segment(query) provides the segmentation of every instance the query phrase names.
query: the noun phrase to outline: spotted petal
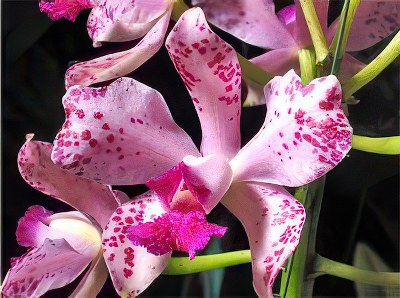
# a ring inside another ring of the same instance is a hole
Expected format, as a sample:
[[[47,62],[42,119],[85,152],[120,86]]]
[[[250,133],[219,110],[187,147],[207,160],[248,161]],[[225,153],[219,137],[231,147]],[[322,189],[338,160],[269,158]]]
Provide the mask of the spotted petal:
[[[201,7],[204,11],[208,20],[223,30],[246,42],[260,47],[273,49],[294,46],[295,42],[290,34],[279,20],[275,14],[275,8],[272,0],[243,0],[239,1],[235,0],[216,1],[210,0],[192,0],[193,5]]]
[[[347,46],[347,51],[359,51],[367,48],[379,42],[393,32],[400,28],[400,3],[397,1],[387,0],[379,1],[361,1],[356,12],[349,34]],[[334,35],[338,24],[338,19],[329,28],[328,35],[331,39]]]
[[[13,260],[12,267],[8,272],[2,286],[2,293],[8,297],[39,297],[49,290],[62,287],[73,281],[85,269],[92,259],[92,258],[79,253],[71,247],[65,239],[45,239],[42,246],[32,249],[21,257]]]
[[[103,233],[103,242],[104,258],[109,269],[114,286],[120,296],[136,296],[146,289],[151,283],[165,268],[169,260],[171,253],[167,253],[163,255],[159,256],[150,253],[143,247],[133,245],[131,241],[127,238],[127,232],[130,226],[151,221],[165,212],[164,208],[153,192],[148,192],[140,196],[116,209]]]
[[[289,71],[284,77],[276,77],[268,83],[264,90],[267,104],[267,114],[264,124],[258,133],[238,154],[231,162],[235,180],[244,181],[256,181],[289,186],[298,186],[306,184],[323,175],[339,163],[350,149],[352,129],[341,107],[342,94],[339,82],[335,76],[329,76],[316,79],[306,86],[302,86],[300,79],[293,71]]]
[[[298,244],[302,227],[305,220],[305,214],[303,206],[290,195],[283,187],[270,184],[245,183],[241,182],[232,185],[222,202],[242,223],[248,236],[252,257],[253,279],[254,288],[259,297],[273,297],[272,292],[272,286],[276,276],[279,272],[287,257],[294,251]]]
[[[75,173],[105,183],[113,185],[121,185],[140,184],[146,182],[149,178],[159,175],[178,163],[185,156],[189,154],[199,156],[199,153],[189,136],[180,128],[175,123],[162,96],[155,90],[132,79],[126,78],[120,78],[108,86],[100,88],[94,88],[74,86],[69,89],[63,99],[66,115],[66,120],[54,143],[52,158],[54,162]]]
[[[66,88],[76,85],[88,86],[95,83],[109,80],[123,76],[133,71],[139,67],[149,59],[161,48],[169,22],[171,10],[168,10],[148,31],[142,40],[134,47],[128,50],[114,53],[91,60],[78,63],[75,64],[68,69],[65,76],[65,82]]]
[[[146,34],[154,25],[159,17],[165,13],[171,6],[171,1],[159,0],[137,0],[133,1],[117,0],[99,0],[96,4],[88,18],[87,27],[89,35],[92,38],[94,46],[100,46],[102,42],[108,41],[115,42],[134,40]]]
[[[49,143],[28,140],[21,148],[18,155],[18,164],[21,175],[26,182],[33,187],[38,190],[70,205],[76,209],[91,215],[103,228],[108,221],[109,217],[118,205],[118,200],[108,186],[77,176],[67,171],[62,169],[51,161],[50,156],[53,145]]]
[[[180,74],[194,102],[201,124],[203,137],[201,147],[201,151],[204,156],[213,153],[219,153],[229,158],[233,157],[240,148],[240,109],[241,105],[240,98],[241,70],[235,52],[232,47],[219,38],[209,27],[201,9],[195,8],[187,11],[183,14],[167,38],[166,45],[171,58],[177,70]]]

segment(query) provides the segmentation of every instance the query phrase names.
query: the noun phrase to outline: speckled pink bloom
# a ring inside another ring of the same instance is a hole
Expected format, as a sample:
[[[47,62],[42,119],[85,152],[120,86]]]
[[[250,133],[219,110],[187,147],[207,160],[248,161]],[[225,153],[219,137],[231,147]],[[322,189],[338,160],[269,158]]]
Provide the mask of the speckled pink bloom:
[[[294,187],[306,184],[322,176],[342,160],[350,148],[352,130],[341,108],[341,87],[336,77],[330,76],[317,79],[304,87],[294,71],[273,79],[265,88],[267,111],[265,122],[256,136],[240,149],[240,96],[241,70],[234,50],[210,29],[200,8],[185,12],[167,38],[166,47],[191,96],[201,124],[203,138],[199,152],[190,138],[173,120],[164,99],[157,91],[132,79],[122,77],[103,89],[75,86],[69,88],[63,100],[66,113],[66,120],[54,143],[52,158],[55,163],[79,175],[112,185],[147,184],[151,190],[140,197],[117,208],[103,234],[104,254],[115,286],[120,295],[139,294],[160,274],[167,264],[171,251],[175,249],[186,251],[193,257],[195,250],[203,248],[209,236],[223,234],[223,228],[205,223],[203,213],[209,213],[220,201],[244,224],[252,253],[253,276],[256,293],[261,297],[272,296],[272,284],[282,265],[297,245],[305,218],[304,209],[282,186]],[[154,255],[154,263],[143,262],[143,256]],[[144,271],[149,272],[146,280],[139,274]],[[203,221],[206,225],[203,232],[198,223]]]
[[[110,187],[75,175],[53,164],[50,155],[53,145],[48,143],[32,141],[30,135],[27,141],[20,150],[18,156],[18,164],[21,175],[28,184],[40,191],[62,201],[79,210],[91,216],[90,218],[77,211],[58,213],[54,214],[40,206],[32,206],[20,220],[16,233],[18,244],[30,248],[27,253],[18,258],[13,258],[11,268],[8,272],[1,289],[2,294],[7,297],[39,297],[49,290],[59,288],[73,281],[90,265],[73,294],[84,297],[94,296],[98,293],[106,279],[108,274],[102,255],[101,242],[101,230],[107,223],[111,215],[119,205],[127,200],[126,195],[120,192],[113,192]]]
[[[299,69],[297,51],[312,44],[309,32],[299,0],[294,0],[295,4],[285,7],[276,14],[273,0],[244,0],[240,1],[232,0],[221,1],[205,0],[191,0],[192,4],[203,8],[208,20],[225,31],[250,44],[272,50],[251,60],[269,72],[276,75],[282,75],[290,69]],[[379,1],[361,1],[358,8],[352,24],[346,49],[350,52],[363,50],[375,44],[400,28],[400,3],[392,0],[381,0]],[[328,12],[329,0],[314,1],[314,5],[324,33],[328,42],[332,41],[338,23],[338,19],[328,26]],[[348,78],[361,69],[365,65],[347,53],[344,58],[341,77]]]
[[[132,1],[124,0],[57,0],[53,2],[41,0],[39,4],[40,11],[47,13],[54,20],[64,17],[73,22],[82,9],[92,8],[87,23],[87,29],[95,47],[99,47],[104,42],[118,42],[129,41],[142,38],[140,42],[131,49],[106,55],[87,61],[76,63],[67,70],[65,77],[66,88],[76,84],[87,86],[96,83],[120,77],[133,71],[149,59],[161,48],[169,22],[174,1],[166,0],[138,0]]]

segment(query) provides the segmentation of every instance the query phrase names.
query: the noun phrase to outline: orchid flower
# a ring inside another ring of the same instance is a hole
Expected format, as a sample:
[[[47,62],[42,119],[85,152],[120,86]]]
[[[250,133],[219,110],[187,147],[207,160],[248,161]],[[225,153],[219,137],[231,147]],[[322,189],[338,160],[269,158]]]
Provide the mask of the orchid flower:
[[[287,6],[275,14],[275,7],[272,0],[248,0],[239,2],[233,1],[192,0],[192,4],[203,8],[208,20],[223,30],[248,43],[259,47],[271,50],[250,60],[270,73],[276,75],[281,75],[292,69],[299,71],[298,51],[311,45],[311,38],[299,0],[294,0],[295,4]],[[400,5],[397,1],[383,0],[381,1],[361,1],[356,12],[349,35],[347,46],[347,51],[359,51],[367,48],[382,40],[394,31],[400,29]],[[323,31],[328,41],[332,40],[336,31],[338,19],[327,27],[329,0],[314,1],[315,8]],[[340,81],[345,81],[366,66],[349,54],[345,54],[339,75]]]
[[[21,257],[13,259],[11,266],[3,283],[1,292],[7,297],[39,297],[49,290],[58,288],[70,283],[75,279],[92,263],[72,295],[92,296],[96,295],[104,283],[108,274],[102,255],[101,242],[101,229],[105,226],[114,210],[123,202],[127,201],[126,195],[121,192],[113,192],[110,187],[75,175],[54,165],[50,158],[52,144],[30,140],[33,136],[29,136],[27,141],[20,150],[18,156],[18,164],[21,175],[29,185],[46,194],[58,199],[91,216],[90,218],[77,211],[58,213],[54,214],[40,206],[32,206],[20,220],[16,233],[18,243],[22,246],[31,247],[29,251]]]
[[[79,86],[70,87],[63,99],[67,119],[55,140],[52,155],[53,161],[76,174],[111,185],[146,184],[151,190],[140,197],[117,208],[103,234],[104,255],[115,287],[121,296],[138,295],[164,270],[173,250],[186,251],[192,259],[196,250],[202,249],[213,235],[222,236],[226,228],[207,223],[204,217],[221,201],[242,222],[248,235],[252,256],[254,286],[259,297],[272,296],[272,284],[282,265],[297,245],[305,218],[304,209],[283,187],[304,185],[325,174],[342,160],[350,148],[352,130],[340,106],[341,96],[340,84],[335,76],[320,78],[303,87],[294,71],[273,79],[265,88],[267,111],[265,122],[257,135],[240,150],[240,118],[241,108],[240,95],[241,73],[235,51],[211,30],[201,9],[194,7],[183,14],[167,38],[166,47],[174,64],[191,96],[200,120],[203,138],[199,152],[190,138],[174,121],[162,96],[155,90],[130,78],[120,78],[106,87],[94,88]],[[71,146],[74,134],[79,136],[79,144]],[[144,262],[143,257],[153,255],[153,263]],[[148,272],[146,280],[139,275],[142,271]]]
[[[81,10],[92,8],[87,24],[87,29],[95,47],[99,47],[104,42],[115,42],[130,41],[143,37],[141,41],[131,49],[110,54],[87,61],[76,63],[67,70],[65,77],[66,88],[76,84],[88,86],[97,82],[102,82],[128,74],[137,68],[149,59],[161,48],[168,25],[174,1],[158,0],[138,0],[134,1],[120,0],[56,0],[52,2],[41,0],[39,5],[40,10],[47,13],[54,21],[63,17],[73,22]]]

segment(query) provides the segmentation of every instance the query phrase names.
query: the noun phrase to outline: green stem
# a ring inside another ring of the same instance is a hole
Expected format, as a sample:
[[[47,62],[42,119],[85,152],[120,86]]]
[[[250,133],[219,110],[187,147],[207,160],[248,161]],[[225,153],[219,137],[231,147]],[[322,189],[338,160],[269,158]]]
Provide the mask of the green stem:
[[[370,63],[343,85],[344,98],[348,98],[362,87],[368,83],[381,73],[384,69],[396,59],[400,54],[400,30],[383,51]]]
[[[388,137],[377,138],[365,137],[366,136],[353,135],[352,140],[352,148],[358,150],[372,153],[392,155],[396,155],[400,154],[400,136]]]
[[[264,86],[274,77],[273,75],[267,72],[258,66],[252,63],[244,57],[238,53],[237,54],[238,60],[241,67],[243,77],[252,81],[253,82],[258,84]]]
[[[301,73],[302,83],[303,85],[307,85],[310,82],[315,78],[317,74],[317,70],[315,61],[316,61],[315,53],[313,49],[300,49],[298,52]]]
[[[217,254],[201,256],[197,256],[195,259],[191,260],[187,257],[175,257],[171,258],[166,268],[163,272],[163,274],[168,275],[181,275],[202,272],[207,270],[211,270],[219,268],[227,267],[251,262],[251,255],[250,250],[240,250],[242,251],[237,251]]]
[[[400,272],[377,272],[366,270],[360,269],[353,266],[348,265],[338,262],[334,261],[316,254],[313,264],[313,273],[309,274],[308,278],[314,279],[319,276],[327,274],[335,276],[356,282],[367,284],[385,286],[400,286]]]
[[[317,62],[317,64],[323,64],[329,53],[327,48],[326,41],[325,37],[320,24],[314,5],[313,0],[299,0],[307,23],[315,50]]]
[[[175,0],[173,6],[172,14],[171,15],[171,19],[175,21],[177,21],[182,14],[187,10],[189,9],[189,6],[186,5],[183,0]]]
[[[314,260],[315,250],[316,235],[325,181],[325,177],[324,176],[306,186],[301,187],[296,190],[295,197],[304,205],[307,215],[299,244],[295,252],[289,260],[289,264],[292,262],[291,268],[282,272],[280,297],[311,297],[313,289],[314,281],[313,279],[306,279],[309,268]]]
[[[334,54],[334,59],[331,74],[337,75],[339,71],[341,62],[346,51],[346,47],[349,33],[357,8],[361,0],[345,0],[345,1],[340,17],[338,28],[335,34],[335,36],[329,48],[329,52]]]
[[[334,41],[333,41],[329,50],[332,52],[331,48],[335,47],[334,55],[331,72],[332,75],[336,75],[339,73],[340,67],[345,51],[345,46],[341,45],[346,42],[348,40],[344,38],[344,34],[345,30],[347,17],[348,13],[349,5],[350,0],[345,0],[345,1],[340,17],[338,28],[335,34],[335,36]]]

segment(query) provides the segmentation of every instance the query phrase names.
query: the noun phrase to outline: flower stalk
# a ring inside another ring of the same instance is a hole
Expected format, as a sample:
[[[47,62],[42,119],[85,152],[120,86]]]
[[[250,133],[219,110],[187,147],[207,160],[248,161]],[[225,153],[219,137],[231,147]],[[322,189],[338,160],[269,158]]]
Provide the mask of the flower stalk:
[[[316,60],[317,64],[321,64],[323,65],[328,56],[329,52],[327,47],[326,40],[319,21],[315,8],[314,4],[312,0],[299,0],[307,23],[315,50],[316,56]]]
[[[356,282],[367,284],[383,286],[393,286],[398,287],[400,284],[400,272],[377,272],[366,270],[360,269],[353,266],[334,261],[324,257],[316,254],[312,265],[313,273],[309,274],[307,278],[312,279],[327,274],[335,276]]]
[[[173,9],[171,15],[171,19],[175,21],[177,21],[184,12],[189,9],[189,8],[183,0],[175,0],[173,5]]]
[[[336,75],[339,73],[341,63],[344,55],[346,51],[346,47],[349,34],[352,22],[358,6],[361,0],[345,0],[345,2],[340,16],[338,28],[336,32],[335,36],[329,48],[329,52],[334,54],[333,62],[332,67],[331,74]]]
[[[353,135],[352,140],[352,148],[358,150],[367,152],[380,154],[395,155],[400,154],[400,136],[387,137],[377,138],[367,137],[365,136]]]
[[[316,61],[315,52],[312,48],[307,48],[309,49],[300,49],[298,52],[300,66],[302,82],[303,85],[306,85],[312,81],[317,75],[317,69],[315,61]]]
[[[400,30],[394,37],[391,41],[386,47],[375,59],[343,85],[344,98],[348,98],[357,91],[376,77],[389,65],[400,55]]]
[[[167,275],[181,275],[194,273],[237,265],[251,262],[251,255],[250,250],[243,250],[237,251],[224,253],[201,256],[197,256],[194,260],[190,260],[186,257],[175,257],[171,258],[166,268],[162,274]]]

